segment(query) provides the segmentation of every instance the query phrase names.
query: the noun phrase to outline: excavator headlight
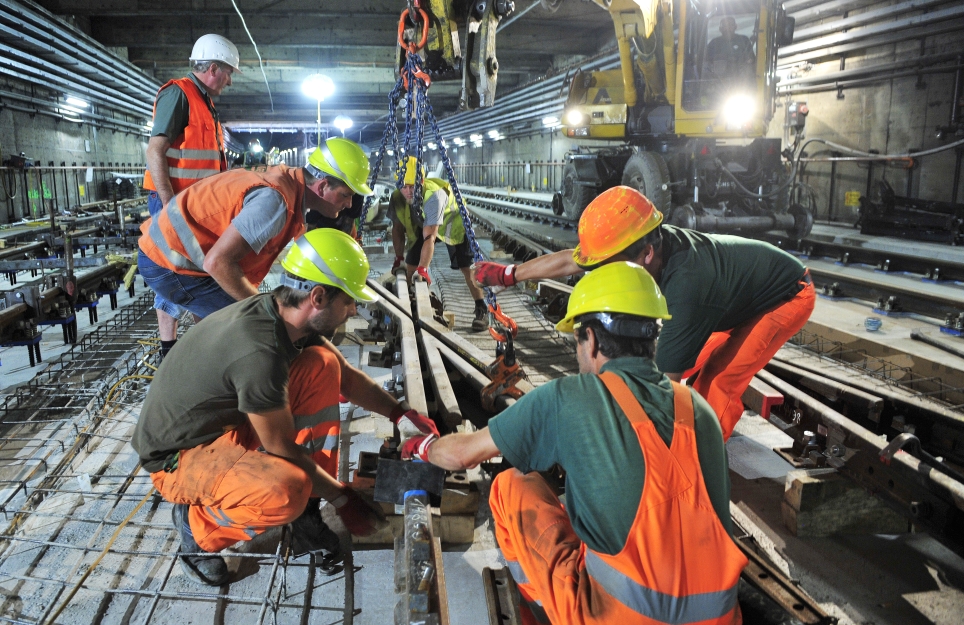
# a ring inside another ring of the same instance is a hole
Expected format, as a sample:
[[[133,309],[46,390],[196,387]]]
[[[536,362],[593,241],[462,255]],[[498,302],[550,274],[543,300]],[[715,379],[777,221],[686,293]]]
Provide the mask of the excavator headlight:
[[[729,97],[725,102],[722,111],[722,115],[728,130],[742,130],[754,118],[756,105],[753,97],[745,94],[738,94]]]
[[[585,123],[586,117],[581,111],[574,109],[567,111],[565,117],[567,125],[571,127],[581,126]]]

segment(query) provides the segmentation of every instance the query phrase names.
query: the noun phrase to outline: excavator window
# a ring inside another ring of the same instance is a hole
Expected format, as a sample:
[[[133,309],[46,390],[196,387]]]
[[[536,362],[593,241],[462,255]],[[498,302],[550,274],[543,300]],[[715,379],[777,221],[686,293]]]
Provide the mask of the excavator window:
[[[704,14],[692,8],[687,15],[682,104],[686,110],[714,110],[720,108],[728,98],[734,95],[754,95],[757,88],[756,68],[759,13],[759,2],[747,3],[745,7],[729,2],[718,7],[727,11],[709,10]],[[734,13],[732,9],[744,9],[744,12]]]

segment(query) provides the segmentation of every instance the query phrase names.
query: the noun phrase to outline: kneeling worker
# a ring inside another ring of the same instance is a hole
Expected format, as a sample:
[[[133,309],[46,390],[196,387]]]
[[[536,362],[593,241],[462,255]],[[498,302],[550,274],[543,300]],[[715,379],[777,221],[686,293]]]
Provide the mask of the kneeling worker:
[[[639,263],[653,276],[666,298],[672,318],[661,331],[656,358],[658,369],[676,381],[697,375],[691,386],[709,402],[720,419],[725,440],[729,438],[744,411],[742,396],[754,376],[790,338],[804,326],[814,308],[815,294],[809,272],[797,258],[767,243],[730,235],[708,234],[669,225],[661,225],[663,216],[644,195],[629,187],[617,186],[602,192],[585,210],[578,224],[579,247],[539,257],[517,266],[479,263],[476,277],[483,286],[513,286],[517,281],[567,276],[618,260]]]
[[[379,514],[348,487],[338,481],[339,392],[355,404],[390,417],[396,425],[406,420],[423,433],[439,433],[432,421],[397,401],[364,373],[348,364],[335,347],[322,338],[356,313],[356,301],[373,302],[378,298],[365,284],[370,265],[359,244],[341,231],[320,228],[298,239],[282,263],[285,270],[281,285],[271,293],[253,296],[210,315],[184,336],[162,362],[148,391],[131,443],[159,493],[174,504],[174,521],[181,540],[179,552],[184,570],[204,583],[217,586],[228,582],[228,568],[218,552],[238,541],[250,540],[270,527],[292,523],[294,551],[338,553],[338,538],[320,519],[320,498],[329,501],[352,535],[369,535],[382,523]]]
[[[437,178],[425,178],[414,157],[407,157],[403,188],[391,195],[388,214],[393,224],[392,239],[396,258],[391,271],[394,272],[404,259],[409,279],[423,279],[431,283],[428,268],[434,255],[436,237],[446,244],[452,270],[460,268],[475,304],[472,330],[481,331],[487,327],[486,317],[487,310],[482,289],[473,281],[471,269],[474,259],[454,194],[448,182]],[[422,207],[424,221],[420,223],[417,216],[413,215],[412,204],[416,175],[421,177],[424,196]]]
[[[367,157],[358,145],[346,139],[332,138],[313,151],[303,169],[281,165],[259,172],[237,169],[206,178],[179,193],[158,213],[142,225],[139,243],[138,268],[145,281],[157,294],[155,306],[174,316],[181,307],[201,318],[258,292],[258,286],[279,254],[291,241],[306,231],[305,214],[310,209],[332,218],[351,205],[353,194],[372,195],[367,183],[369,165]]]
[[[530,614],[523,613],[523,623],[690,623],[737,624],[742,621],[736,593],[739,577],[747,561],[730,536],[729,487],[727,460],[718,419],[702,397],[660,373],[653,362],[659,328],[657,319],[670,319],[666,303],[651,276],[639,265],[617,261],[593,271],[574,286],[565,318],[555,327],[563,332],[574,332],[580,375],[556,379],[535,389],[489,421],[488,427],[474,433],[418,436],[403,443],[402,457],[415,457],[452,470],[475,466],[500,453],[515,467],[499,474],[492,483],[490,501],[497,539]],[[538,471],[547,471],[557,463],[566,471],[566,503],[565,507]]]

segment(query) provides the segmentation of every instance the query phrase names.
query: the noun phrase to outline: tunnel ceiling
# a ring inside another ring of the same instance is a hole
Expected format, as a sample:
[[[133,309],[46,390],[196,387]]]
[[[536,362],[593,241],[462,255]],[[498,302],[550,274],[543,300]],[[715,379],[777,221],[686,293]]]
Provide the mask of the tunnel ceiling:
[[[242,72],[216,102],[228,127],[314,127],[317,104],[301,93],[301,81],[312,73],[323,72],[336,82],[336,93],[322,104],[322,122],[330,122],[336,114],[347,114],[354,120],[356,129],[373,122],[387,113],[387,97],[395,83],[396,35],[400,13],[408,4],[399,0],[357,0],[342,3],[301,0],[235,0],[260,53],[270,90],[269,96],[255,50],[230,0],[169,0],[162,2],[115,0],[41,0],[37,3],[61,18],[66,19],[104,45],[114,49],[146,73],[162,82],[185,75],[193,42],[204,33],[222,33],[239,47]],[[499,63],[498,92],[503,93],[543,77],[614,44],[612,21],[604,10],[584,0],[556,0],[557,10],[551,11],[539,0],[517,0],[516,14],[536,5],[498,32],[497,49]],[[458,81],[434,83],[428,92],[438,117],[457,110],[459,85]]]

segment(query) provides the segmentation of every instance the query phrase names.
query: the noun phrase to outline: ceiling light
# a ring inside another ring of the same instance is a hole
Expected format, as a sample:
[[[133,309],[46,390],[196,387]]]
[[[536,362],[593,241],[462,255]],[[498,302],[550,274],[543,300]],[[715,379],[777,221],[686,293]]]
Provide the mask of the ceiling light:
[[[559,123],[559,119],[554,116],[547,116],[542,119],[542,124],[547,127],[552,127]]]
[[[302,84],[302,92],[307,96],[320,101],[325,99],[334,93],[335,86],[331,78],[322,74],[312,74],[305,79]]]
[[[478,134],[472,134],[471,136],[470,134],[470,139],[473,143],[480,142],[484,139],[483,138],[482,135]]]
[[[88,102],[78,98],[71,96],[66,96],[65,100],[67,104],[71,105],[76,107],[85,108],[89,106]]]
[[[353,122],[351,118],[344,115],[338,115],[333,121],[333,125],[342,132],[343,136],[345,131],[353,126]]]
[[[495,129],[488,131],[488,133],[487,133],[490,138],[497,139],[500,135],[499,131]]]

